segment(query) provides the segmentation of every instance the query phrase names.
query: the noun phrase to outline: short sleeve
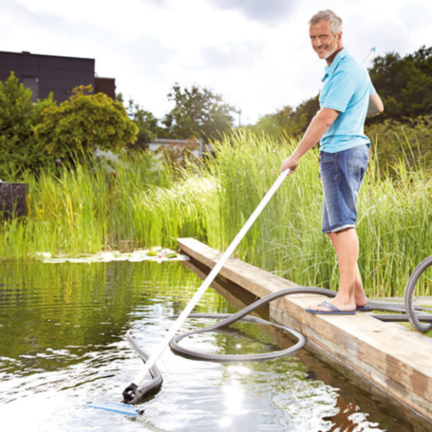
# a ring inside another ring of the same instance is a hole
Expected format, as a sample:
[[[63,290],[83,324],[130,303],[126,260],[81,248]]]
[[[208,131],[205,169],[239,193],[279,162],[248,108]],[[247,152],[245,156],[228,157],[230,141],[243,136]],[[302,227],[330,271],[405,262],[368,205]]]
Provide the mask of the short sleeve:
[[[376,93],[376,91],[371,81],[369,83],[369,96],[370,96]]]
[[[328,108],[336,110],[340,112],[344,112],[355,91],[355,83],[353,78],[350,73],[344,70],[342,70],[337,72],[331,77],[326,89],[325,95],[321,104],[321,108]]]

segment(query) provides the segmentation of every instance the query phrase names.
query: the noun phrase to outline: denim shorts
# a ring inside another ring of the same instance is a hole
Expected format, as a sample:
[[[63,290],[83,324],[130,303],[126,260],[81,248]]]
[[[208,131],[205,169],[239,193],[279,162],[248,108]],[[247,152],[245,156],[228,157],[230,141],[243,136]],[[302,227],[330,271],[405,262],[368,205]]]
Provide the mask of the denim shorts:
[[[349,228],[355,228],[355,224],[357,219],[357,210],[356,206],[359,191],[364,178],[369,158],[369,147],[366,145],[361,145],[340,152],[334,153],[320,152],[320,173],[323,190],[323,201],[322,232],[325,233],[337,232]]]

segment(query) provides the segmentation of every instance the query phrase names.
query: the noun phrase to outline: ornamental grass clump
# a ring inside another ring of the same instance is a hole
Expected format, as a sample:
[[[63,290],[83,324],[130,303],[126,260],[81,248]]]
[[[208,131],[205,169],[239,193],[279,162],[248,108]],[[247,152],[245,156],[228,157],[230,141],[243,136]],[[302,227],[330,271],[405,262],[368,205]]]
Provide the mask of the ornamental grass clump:
[[[357,226],[360,242],[360,253],[359,264],[366,292],[370,295],[403,295],[404,288],[410,274],[421,260],[432,253],[432,178],[420,162],[414,171],[403,158],[392,167],[380,168],[376,148],[371,151],[370,165],[360,194],[358,203],[359,217]],[[322,190],[319,177],[317,149],[313,149],[303,157],[297,170],[286,180],[240,245],[236,253],[238,257],[305,286],[319,286],[337,289],[339,282],[337,259],[329,240],[321,234]],[[216,148],[216,159],[208,169],[219,181],[219,193],[220,235],[214,245],[222,249],[226,248],[278,176],[281,161],[293,151],[297,143],[288,137],[277,142],[265,136],[260,137],[246,132],[239,132],[226,137]]]
[[[169,188],[174,180],[171,167],[163,160],[150,153],[135,153],[131,155],[124,152],[116,163],[109,163],[104,160],[93,160],[63,168],[57,176],[51,171],[41,172],[38,177],[27,173],[23,181],[29,185],[27,198],[28,216],[17,219],[5,220],[0,223],[0,248],[3,259],[26,259],[34,257],[37,252],[49,252],[53,255],[66,254],[95,253],[103,249],[115,248],[120,240],[134,240],[137,247],[141,242],[134,235],[134,222],[131,218],[131,209],[135,196],[155,185]]]
[[[158,245],[175,249],[178,237],[194,237],[220,250],[227,248],[279,175],[281,161],[293,151],[298,142],[286,136],[278,140],[241,130],[227,135],[219,142],[214,143],[216,158],[209,158],[204,165],[186,164],[185,168],[174,168],[164,157],[148,152],[123,152],[116,161],[95,160],[62,170],[59,175],[43,171],[37,179],[29,174],[25,179],[29,186],[27,217],[5,221],[0,224],[0,247],[3,259],[32,259],[37,252],[49,252],[53,255],[66,254],[95,253],[105,249],[115,249],[120,242],[128,241],[131,249],[152,247]],[[432,253],[432,178],[427,167],[419,161],[414,168],[404,157],[390,166],[379,166],[379,144],[374,143],[370,163],[359,197],[357,230],[360,241],[359,266],[367,295],[401,296],[409,276],[417,264]],[[318,165],[318,151],[317,147],[303,157],[297,170],[287,178],[234,253],[237,257],[293,281],[299,285],[338,288],[339,280],[337,259],[329,240],[321,231],[322,195]]]
[[[218,230],[218,217],[217,210],[218,206],[217,183],[214,178],[207,176],[197,176],[188,171],[183,179],[174,184],[172,188],[164,188],[155,186],[137,195],[131,204],[131,217],[135,223],[135,234],[146,244],[163,244],[168,247],[176,247],[178,236],[187,237],[194,237],[208,242],[209,229],[215,237]]]

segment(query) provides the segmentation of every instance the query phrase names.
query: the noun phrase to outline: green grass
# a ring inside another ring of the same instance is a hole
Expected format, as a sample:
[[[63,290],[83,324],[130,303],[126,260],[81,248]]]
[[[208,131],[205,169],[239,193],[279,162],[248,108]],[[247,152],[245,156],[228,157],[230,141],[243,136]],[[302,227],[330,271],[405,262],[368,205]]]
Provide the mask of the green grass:
[[[179,175],[164,159],[149,153],[124,155],[114,167],[101,163],[90,165],[78,166],[76,170],[64,169],[59,177],[49,173],[43,174],[37,179],[29,174],[24,180],[29,185],[28,202],[28,216],[20,219],[12,219],[0,225],[0,250],[4,260],[33,258],[37,252],[49,252],[55,255],[62,253],[72,254],[97,252],[106,249],[115,249],[121,240],[130,240],[134,248],[161,245],[174,247],[180,230],[192,236],[200,236],[204,226],[199,221],[205,211],[192,212],[198,205],[198,183],[207,188],[212,180],[200,177],[192,188],[193,178]]]
[[[415,171],[409,171],[403,160],[392,169],[392,176],[381,175],[376,151],[372,156],[369,169],[359,199],[359,214],[358,231],[361,247],[359,264],[367,294],[379,296],[401,295],[411,272],[421,260],[432,253],[432,181],[426,170],[420,167]],[[238,249],[237,255],[247,261],[306,286],[338,287],[337,261],[329,240],[321,234],[321,208],[322,193],[318,170],[318,151],[310,151],[302,159],[296,172],[287,179]],[[289,155],[297,143],[287,139],[284,143],[278,144],[265,137],[260,138],[250,134],[239,134],[228,137],[217,149],[217,162],[211,168],[213,174],[220,182],[219,196],[222,231],[218,247],[225,248],[279,174],[280,161]]]
[[[103,163],[81,166],[76,170],[64,170],[59,177],[46,173],[37,179],[29,175],[24,179],[29,185],[28,203],[29,211],[28,217],[3,222],[0,226],[0,250],[4,260],[32,259],[37,252],[66,253],[70,254],[93,253],[103,249],[115,249],[121,240],[130,240],[133,248],[157,246],[175,247],[177,237],[194,237],[216,248],[225,249],[232,240],[278,176],[281,160],[289,155],[297,143],[288,138],[278,142],[246,132],[236,132],[215,145],[217,157],[208,161],[205,167],[190,166],[175,170],[161,158],[150,153],[123,155],[113,168]],[[432,253],[432,181],[426,169],[420,163],[414,171],[402,160],[393,167],[386,167],[387,172],[378,166],[377,152],[372,155],[369,169],[359,199],[358,233],[361,247],[359,264],[367,294],[378,296],[402,295],[409,275],[421,260]],[[306,286],[338,287],[337,259],[327,237],[321,234],[322,191],[318,173],[317,150],[312,150],[303,157],[297,170],[283,184],[236,251],[239,258]]]

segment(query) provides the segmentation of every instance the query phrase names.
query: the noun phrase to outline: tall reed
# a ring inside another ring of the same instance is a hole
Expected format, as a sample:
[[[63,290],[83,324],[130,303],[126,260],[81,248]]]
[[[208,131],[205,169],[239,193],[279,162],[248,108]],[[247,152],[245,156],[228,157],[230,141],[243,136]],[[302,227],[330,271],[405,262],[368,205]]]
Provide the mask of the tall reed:
[[[432,181],[427,171],[419,166],[416,171],[409,171],[403,159],[394,167],[392,176],[381,176],[376,150],[372,156],[359,199],[358,233],[361,247],[359,264],[367,294],[379,295],[401,295],[410,273],[423,258],[432,254]],[[338,287],[339,280],[336,257],[329,241],[321,232],[322,192],[319,176],[317,150],[312,150],[303,157],[297,170],[287,179],[239,247],[237,255],[247,261],[306,286]],[[244,132],[228,136],[216,147],[217,159],[210,167],[212,174],[219,179],[219,209],[222,229],[217,246],[224,249],[228,244],[278,176],[281,160],[289,155],[297,143],[287,137],[282,143],[276,143],[268,137],[260,137]]]
[[[28,216],[20,219],[13,218],[0,224],[0,248],[3,260],[33,258],[37,252],[48,252],[54,255],[92,253],[105,249],[115,249],[121,240],[128,240],[133,248],[159,245],[174,246],[180,233],[205,239],[205,228],[208,212],[200,208],[209,196],[207,189],[213,190],[212,179],[196,178],[185,171],[176,173],[166,159],[150,153],[123,154],[116,163],[96,162],[80,165],[72,169],[64,169],[59,176],[49,173],[42,173],[37,179],[29,174],[24,181],[30,185],[27,198]],[[205,199],[200,201],[200,192]],[[201,190],[197,185],[202,184]]]
[[[116,248],[122,240],[129,240],[132,248],[156,246],[175,247],[177,237],[194,237],[220,249],[226,248],[279,175],[281,160],[289,155],[297,143],[288,137],[279,142],[244,131],[236,131],[215,144],[216,158],[208,160],[205,167],[189,166],[181,170],[175,169],[161,157],[151,153],[123,154],[116,163],[99,162],[63,170],[60,175],[45,173],[37,179],[29,175],[28,217],[0,222],[0,249],[3,259],[32,259],[37,252],[77,254],[98,252],[102,249]],[[420,163],[414,171],[404,160],[384,169],[378,165],[377,144],[374,150],[358,203],[359,210],[358,231],[361,246],[359,264],[367,293],[375,295],[401,295],[410,273],[421,260],[432,253],[432,181],[426,167]],[[318,154],[315,148],[303,157],[297,170],[286,180],[235,252],[238,257],[303,285],[337,288],[339,280],[336,257],[327,237],[321,233],[322,191],[318,171]]]

